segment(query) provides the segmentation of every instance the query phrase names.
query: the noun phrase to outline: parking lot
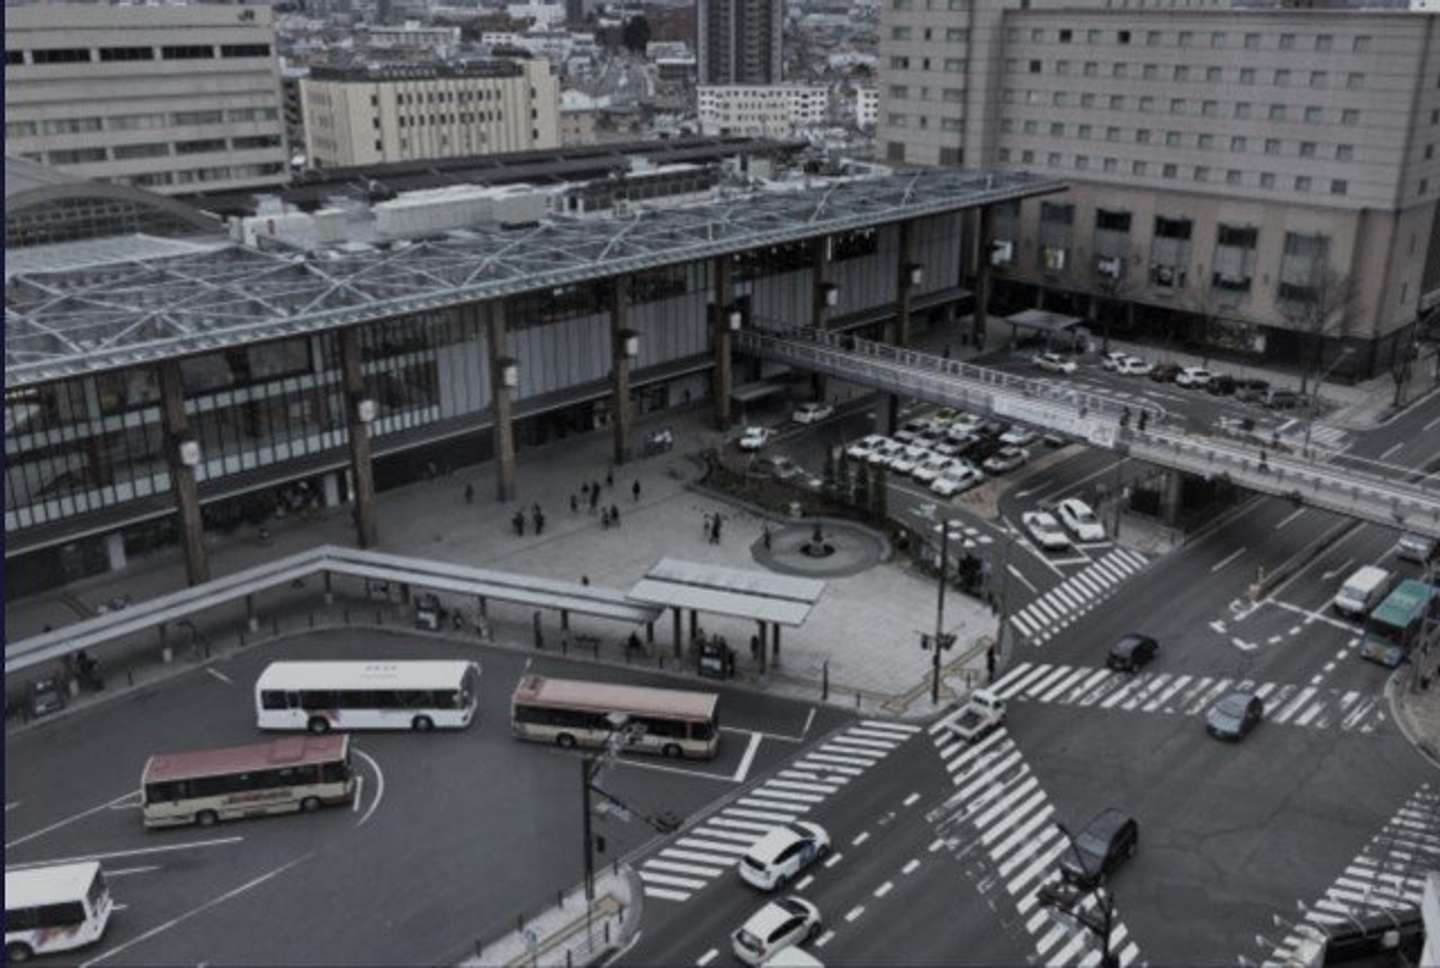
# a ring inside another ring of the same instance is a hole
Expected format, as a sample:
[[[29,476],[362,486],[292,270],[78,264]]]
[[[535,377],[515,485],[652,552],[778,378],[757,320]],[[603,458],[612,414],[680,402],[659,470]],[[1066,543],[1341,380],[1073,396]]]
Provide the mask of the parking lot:
[[[6,866],[87,858],[102,860],[118,907],[104,940],[73,958],[82,965],[235,962],[384,964],[443,959],[496,934],[579,880],[582,865],[578,753],[517,741],[509,733],[508,704],[523,671],[676,686],[664,677],[380,631],[318,632],[254,648],[151,690],[129,695],[14,736],[6,742]],[[145,759],[153,753],[255,742],[266,737],[255,729],[252,687],[265,663],[279,658],[419,658],[477,657],[482,665],[478,723],[461,732],[356,734],[354,745],[360,792],[353,806],[299,815],[148,832],[141,825],[137,784]],[[684,763],[645,757],[626,758],[602,780],[605,789],[643,813],[671,812],[683,818],[770,768],[851,717],[834,710],[720,688],[721,754],[712,762]],[[609,844],[597,861],[606,864],[651,839],[650,827],[608,819],[600,823]]]

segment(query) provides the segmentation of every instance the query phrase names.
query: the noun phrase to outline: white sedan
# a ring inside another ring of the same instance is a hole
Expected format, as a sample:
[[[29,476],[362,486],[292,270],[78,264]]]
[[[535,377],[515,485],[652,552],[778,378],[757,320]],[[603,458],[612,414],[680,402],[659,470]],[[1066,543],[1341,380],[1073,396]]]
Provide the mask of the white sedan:
[[[1011,446],[1005,446],[983,462],[983,467],[986,472],[993,474],[1002,474],[1016,469],[1023,465],[1029,458],[1028,452],[1022,448]]]
[[[884,443],[879,445],[865,458],[870,465],[886,465],[895,457],[904,453],[907,446],[901,442],[887,439]]]
[[[947,427],[947,433],[953,438],[959,435],[973,434],[984,422],[983,418],[976,414],[968,412],[962,412],[951,421]]]
[[[793,413],[792,418],[796,423],[805,424],[815,423],[825,419],[833,414],[834,408],[829,404],[821,402],[807,402],[801,404]]]
[[[1116,351],[1107,353],[1103,355],[1102,365],[1105,370],[1118,371],[1121,365],[1127,360],[1132,358],[1128,354]]]
[[[901,474],[912,474],[916,467],[931,456],[928,449],[918,446],[909,446],[890,458],[886,463],[889,469]]]
[[[1115,371],[1121,375],[1146,376],[1151,372],[1151,364],[1138,357],[1130,356],[1121,361]]]
[[[1106,537],[1105,527],[1093,510],[1084,502],[1077,498],[1068,498],[1058,503],[1057,512],[1059,518],[1079,540],[1089,542],[1104,541]]]
[[[911,475],[916,481],[927,484],[931,483],[958,463],[954,459],[933,453],[929,458],[922,461],[911,471]]]
[[[1012,425],[998,438],[1002,444],[1014,446],[1025,446],[1038,439],[1038,435],[1027,428],[1017,425]]]
[[[738,442],[739,449],[747,451],[757,451],[767,444],[774,437],[774,432],[771,428],[754,426],[746,427]]]
[[[950,497],[963,492],[983,482],[985,476],[976,468],[967,462],[957,462],[953,468],[935,479],[929,488],[935,493],[943,497]]]
[[[821,932],[821,919],[818,909],[808,901],[795,895],[769,902],[746,921],[732,936],[733,952],[740,961],[752,965],[761,965],[781,950],[814,938]]]
[[[1198,367],[1184,367],[1176,377],[1174,382],[1179,386],[1193,388],[1205,388],[1210,382],[1213,376],[1209,371]]]
[[[1033,361],[1036,366],[1043,370],[1050,372],[1069,374],[1074,373],[1078,370],[1078,366],[1074,360],[1066,358],[1057,353],[1043,353],[1036,356]]]
[[[869,435],[849,445],[845,452],[847,457],[854,459],[868,459],[875,449],[889,441],[887,437],[880,435]]]
[[[1069,547],[1071,541],[1054,516],[1044,511],[1025,512],[1021,517],[1022,524],[1040,547],[1049,550],[1057,550]]]

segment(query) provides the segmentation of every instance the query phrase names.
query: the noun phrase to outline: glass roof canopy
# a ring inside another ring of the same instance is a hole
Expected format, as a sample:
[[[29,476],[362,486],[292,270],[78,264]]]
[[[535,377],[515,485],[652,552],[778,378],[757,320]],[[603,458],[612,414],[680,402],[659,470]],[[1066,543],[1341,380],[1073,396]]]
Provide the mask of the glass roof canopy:
[[[274,252],[231,246],[214,251],[145,261],[130,260],[72,271],[22,273],[7,279],[5,297],[6,389],[13,389],[66,377],[210,351],[228,346],[336,328],[398,315],[433,310],[940,213],[1065,190],[1065,182],[1020,172],[976,172],[950,169],[913,171],[786,191],[736,193],[701,205],[645,211],[628,218],[553,218],[531,228],[472,227],[455,234],[356,251]]]

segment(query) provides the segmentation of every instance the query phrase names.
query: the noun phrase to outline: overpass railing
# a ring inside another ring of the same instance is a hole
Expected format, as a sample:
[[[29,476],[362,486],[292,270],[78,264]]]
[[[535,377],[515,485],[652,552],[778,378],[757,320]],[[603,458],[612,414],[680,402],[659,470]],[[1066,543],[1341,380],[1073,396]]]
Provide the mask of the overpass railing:
[[[1287,496],[1313,506],[1440,538],[1440,490],[1366,471],[1296,457],[1201,434],[1185,433],[1182,420],[1153,405],[1140,405],[1050,380],[1029,378],[913,350],[811,329],[740,331],[735,338],[736,348],[856,383],[941,405],[960,407],[1053,430],[1163,466],[1207,477],[1225,476],[1238,485],[1269,494]],[[1147,412],[1146,430],[1137,429],[1140,411]]]

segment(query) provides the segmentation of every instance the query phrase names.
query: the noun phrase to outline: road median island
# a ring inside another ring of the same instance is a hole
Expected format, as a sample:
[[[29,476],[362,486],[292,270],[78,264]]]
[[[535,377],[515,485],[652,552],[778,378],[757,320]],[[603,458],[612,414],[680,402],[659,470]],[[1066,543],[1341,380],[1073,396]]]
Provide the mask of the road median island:
[[[1264,574],[1248,588],[1251,602],[1258,602],[1294,576],[1303,566],[1322,554],[1364,522],[1353,519],[1343,519],[1271,571]]]

